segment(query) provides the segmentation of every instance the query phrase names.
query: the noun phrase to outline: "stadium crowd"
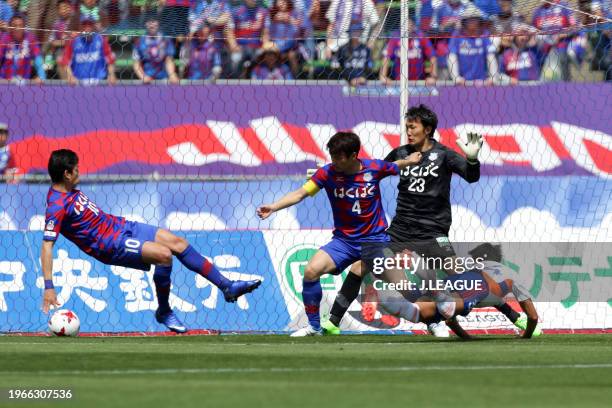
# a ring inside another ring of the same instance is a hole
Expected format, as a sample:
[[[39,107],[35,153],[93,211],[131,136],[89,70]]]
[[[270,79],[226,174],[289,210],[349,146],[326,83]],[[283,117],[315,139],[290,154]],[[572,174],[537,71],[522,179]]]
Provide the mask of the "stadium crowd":
[[[247,79],[276,80],[307,79],[345,79],[355,86],[375,79],[387,84],[400,78],[399,1],[365,0],[0,0],[0,80],[44,82],[48,79],[60,79],[73,83],[95,83],[106,79],[111,84],[120,79],[136,79],[146,83],[159,80],[177,83],[181,80]],[[571,66],[602,73],[605,80],[612,81],[612,23],[612,2],[608,0],[579,0],[570,4],[560,0],[520,3],[537,7],[533,10],[519,5],[519,0],[417,0],[410,3],[411,37],[409,48],[409,80],[425,80],[429,85],[443,80],[460,84],[471,81],[485,84],[545,80],[573,80]],[[529,15],[522,15],[520,10],[529,10]]]

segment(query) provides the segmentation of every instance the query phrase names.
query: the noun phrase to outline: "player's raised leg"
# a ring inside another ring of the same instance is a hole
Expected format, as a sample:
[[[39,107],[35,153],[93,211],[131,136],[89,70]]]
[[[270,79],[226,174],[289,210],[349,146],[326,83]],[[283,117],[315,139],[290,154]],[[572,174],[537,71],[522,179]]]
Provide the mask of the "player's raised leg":
[[[309,322],[309,326],[302,328],[291,334],[292,337],[301,337],[318,335],[322,334],[320,319],[320,303],[322,299],[322,290],[320,282],[320,276],[330,273],[336,270],[336,264],[330,255],[323,250],[319,250],[308,263],[304,271],[303,288],[302,295],[306,314]]]
[[[243,281],[233,281],[226,278],[222,275],[216,267],[203,256],[183,238],[177,236],[169,231],[159,228],[155,237],[155,243],[159,244],[168,248],[177,259],[186,267],[194,272],[199,274],[221,289],[227,302],[235,302],[239,297],[256,289],[261,284],[261,280]]]

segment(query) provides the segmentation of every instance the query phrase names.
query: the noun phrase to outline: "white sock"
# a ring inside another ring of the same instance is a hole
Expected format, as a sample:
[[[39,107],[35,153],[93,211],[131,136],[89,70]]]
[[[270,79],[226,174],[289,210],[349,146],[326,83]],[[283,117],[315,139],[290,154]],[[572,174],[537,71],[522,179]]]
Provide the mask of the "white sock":
[[[418,305],[408,301],[398,293],[388,294],[383,291],[379,293],[379,304],[390,314],[401,317],[408,321],[415,323],[419,323],[420,313],[420,309]]]

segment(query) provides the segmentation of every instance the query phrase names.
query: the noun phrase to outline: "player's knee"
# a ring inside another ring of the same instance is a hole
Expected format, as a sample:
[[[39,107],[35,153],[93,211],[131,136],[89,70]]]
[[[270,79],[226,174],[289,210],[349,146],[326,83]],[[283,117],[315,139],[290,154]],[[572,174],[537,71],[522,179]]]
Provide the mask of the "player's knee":
[[[304,272],[304,279],[307,281],[313,281],[317,280],[320,276],[321,275],[318,270],[311,266],[313,265],[308,264],[305,269]]]
[[[176,254],[183,252],[188,246],[189,244],[187,240],[181,237],[177,236],[173,236],[168,244],[169,247],[172,252]]]
[[[158,260],[158,264],[165,265],[171,265],[172,263],[172,259],[173,255],[170,249],[166,247],[163,247],[163,249],[161,249],[157,255]]]
[[[185,239],[181,237],[176,237],[175,244],[176,248],[177,246],[179,250],[184,250],[189,244],[186,239]]]
[[[361,262],[356,262],[358,263],[353,264],[350,269],[350,273],[351,273],[359,277],[363,277],[364,273],[364,268]]]

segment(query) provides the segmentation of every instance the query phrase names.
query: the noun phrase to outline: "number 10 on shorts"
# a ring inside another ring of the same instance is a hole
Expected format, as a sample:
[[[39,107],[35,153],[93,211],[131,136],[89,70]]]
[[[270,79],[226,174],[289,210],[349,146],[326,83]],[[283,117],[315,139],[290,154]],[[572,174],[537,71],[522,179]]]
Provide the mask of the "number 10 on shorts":
[[[126,252],[130,252],[133,253],[138,254],[141,246],[142,245],[140,241],[135,239],[130,238],[124,241],[124,243],[126,248]]]

